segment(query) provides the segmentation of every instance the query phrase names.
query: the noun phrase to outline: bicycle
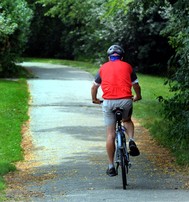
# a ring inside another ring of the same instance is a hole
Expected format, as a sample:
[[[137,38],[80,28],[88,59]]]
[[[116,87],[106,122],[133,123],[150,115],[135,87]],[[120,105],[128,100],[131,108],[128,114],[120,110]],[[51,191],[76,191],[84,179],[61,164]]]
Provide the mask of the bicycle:
[[[115,113],[116,123],[116,129],[115,134],[116,132],[116,137],[115,141],[116,145],[115,156],[116,170],[117,176],[118,174],[118,169],[120,166],[122,173],[122,178],[123,188],[125,191],[127,184],[127,177],[128,171],[131,166],[131,164],[129,158],[129,153],[127,147],[126,141],[125,128],[122,126],[121,122],[122,118],[122,113],[123,109],[119,108],[117,108],[113,110],[114,115]]]

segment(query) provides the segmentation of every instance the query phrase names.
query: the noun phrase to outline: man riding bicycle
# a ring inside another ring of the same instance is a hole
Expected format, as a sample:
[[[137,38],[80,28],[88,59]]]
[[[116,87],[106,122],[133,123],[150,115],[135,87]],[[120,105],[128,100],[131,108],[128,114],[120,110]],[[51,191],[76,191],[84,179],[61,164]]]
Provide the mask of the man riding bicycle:
[[[112,45],[107,52],[109,61],[103,64],[100,68],[96,76],[93,84],[91,90],[92,102],[95,104],[99,104],[102,102],[97,97],[98,88],[101,86],[103,94],[102,96],[104,100],[102,106],[106,128],[107,139],[106,140],[106,148],[108,156],[109,164],[108,168],[106,173],[110,176],[115,176],[116,174],[114,164],[115,142],[115,124],[116,122],[114,113],[112,112],[117,106],[123,109],[122,121],[125,128],[129,137],[130,156],[138,156],[140,153],[134,141],[134,125],[131,119],[133,106],[133,102],[137,101],[142,99],[141,94],[141,89],[137,77],[130,64],[123,61],[124,51],[120,46],[116,45]],[[132,91],[132,86],[136,94],[133,98]]]

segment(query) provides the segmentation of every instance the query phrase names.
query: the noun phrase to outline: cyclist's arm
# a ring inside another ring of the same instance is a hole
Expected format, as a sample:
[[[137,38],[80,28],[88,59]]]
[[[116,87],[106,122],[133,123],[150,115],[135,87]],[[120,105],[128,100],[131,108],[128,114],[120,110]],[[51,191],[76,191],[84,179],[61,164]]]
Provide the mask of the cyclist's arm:
[[[98,99],[97,96],[98,89],[101,83],[101,79],[99,74],[98,72],[95,78],[95,82],[94,80],[93,85],[91,88],[91,92],[92,102],[95,104],[101,104],[101,100]]]
[[[135,92],[135,97],[134,95],[133,100],[134,102],[142,99],[141,93],[141,89],[139,84],[137,76],[134,70],[133,70],[131,75],[132,85]]]
[[[141,93],[141,89],[139,83],[137,82],[135,83],[133,83],[133,88],[135,92],[136,95],[133,97],[133,100],[134,102],[142,99]]]
[[[97,94],[99,86],[100,85],[98,85],[95,83],[94,83],[91,89],[91,93],[92,101],[94,104],[101,104],[101,101],[97,98]]]

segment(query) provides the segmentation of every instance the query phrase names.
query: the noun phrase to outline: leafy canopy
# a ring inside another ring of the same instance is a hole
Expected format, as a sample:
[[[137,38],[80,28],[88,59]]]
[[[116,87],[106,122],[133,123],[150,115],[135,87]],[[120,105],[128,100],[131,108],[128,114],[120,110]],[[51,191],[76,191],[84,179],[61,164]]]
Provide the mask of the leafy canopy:
[[[23,52],[25,43],[26,43],[29,32],[30,19],[32,18],[32,11],[28,6],[25,0],[4,0],[0,2],[0,75],[6,76],[5,72],[7,73],[14,70],[15,65],[12,63],[16,60],[14,59]]]

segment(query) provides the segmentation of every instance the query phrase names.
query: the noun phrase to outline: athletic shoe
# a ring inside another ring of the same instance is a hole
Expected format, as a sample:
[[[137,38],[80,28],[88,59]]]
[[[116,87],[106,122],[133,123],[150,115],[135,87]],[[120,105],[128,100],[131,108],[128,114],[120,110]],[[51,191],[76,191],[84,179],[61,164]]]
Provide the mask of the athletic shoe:
[[[131,156],[136,156],[140,155],[140,152],[136,145],[134,141],[130,140],[129,143],[130,152],[129,152]]]
[[[110,176],[111,177],[118,175],[117,174],[115,168],[114,167],[110,169],[109,168],[107,169],[106,174]]]

